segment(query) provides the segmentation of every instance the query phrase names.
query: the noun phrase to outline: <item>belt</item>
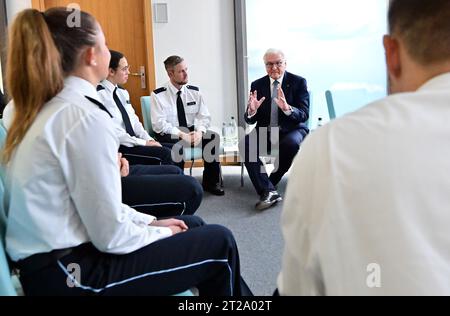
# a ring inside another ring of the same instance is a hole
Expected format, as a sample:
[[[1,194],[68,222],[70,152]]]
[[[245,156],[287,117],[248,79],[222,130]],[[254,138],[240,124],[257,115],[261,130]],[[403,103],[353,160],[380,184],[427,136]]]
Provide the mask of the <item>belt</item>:
[[[14,263],[14,267],[18,269],[22,275],[28,275],[39,271],[55,263],[62,258],[70,254],[73,250],[73,248],[67,248],[69,249],[54,250],[48,253],[44,253],[36,254],[24,259]]]

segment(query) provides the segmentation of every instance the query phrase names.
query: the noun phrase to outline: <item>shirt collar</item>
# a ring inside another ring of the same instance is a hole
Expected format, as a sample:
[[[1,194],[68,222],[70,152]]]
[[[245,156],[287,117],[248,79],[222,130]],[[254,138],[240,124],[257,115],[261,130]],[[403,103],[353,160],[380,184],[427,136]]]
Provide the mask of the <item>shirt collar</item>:
[[[283,74],[283,77],[277,80],[279,82],[279,86],[282,86],[282,83],[284,79],[285,74],[284,76]],[[270,82],[271,86],[272,87],[275,81],[273,78],[269,77],[270,78]]]
[[[180,90],[179,90],[172,84],[173,83],[169,81],[168,84],[168,88],[174,96],[175,95],[179,92],[177,91],[182,91],[182,95],[185,91],[185,87],[187,86],[182,86]]]
[[[450,72],[449,72],[437,76],[431,79],[421,86],[418,90],[418,91],[422,90],[426,90],[436,88],[440,88],[449,87],[450,83]]]
[[[79,77],[73,76],[68,76],[64,81],[64,85],[65,87],[75,91],[81,95],[90,97],[96,100],[100,100],[99,99],[96,88],[93,84],[88,81]]]
[[[112,93],[117,87],[117,85],[113,84],[113,83],[106,79],[102,81],[101,84],[103,86],[110,92]]]

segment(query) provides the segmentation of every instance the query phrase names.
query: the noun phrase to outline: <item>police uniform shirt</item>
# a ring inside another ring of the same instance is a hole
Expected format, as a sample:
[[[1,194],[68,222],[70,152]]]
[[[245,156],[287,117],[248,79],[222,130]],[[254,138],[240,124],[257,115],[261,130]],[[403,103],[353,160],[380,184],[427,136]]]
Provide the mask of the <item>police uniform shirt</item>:
[[[46,253],[56,249],[64,249],[74,247],[90,241],[101,251],[114,254],[128,254],[158,240],[172,235],[169,228],[148,226],[156,218],[138,212],[121,203],[121,180],[118,164],[117,152],[119,144],[110,116],[84,96],[99,100],[96,89],[91,83],[77,77],[66,78],[64,90],[44,106],[14,153],[6,171],[7,200],[7,219],[6,248],[12,260],[17,261],[38,253]]]
[[[151,117],[153,129],[156,133],[172,135],[177,135],[180,133],[177,108],[177,94],[179,90],[170,82],[168,82],[162,87],[153,91],[152,96]],[[211,120],[210,114],[198,87],[186,85],[181,88],[181,96],[183,103],[188,127],[195,126],[196,131],[206,132],[210,126]]]
[[[135,112],[133,107],[130,102],[129,93],[124,89],[113,84],[109,80],[105,80],[100,83],[97,89],[101,101],[113,117],[113,121],[115,126],[117,136],[119,137],[120,144],[127,147],[141,146],[145,146],[148,140],[154,140],[146,131]],[[114,100],[113,93],[117,86],[117,94],[129,117],[133,129],[136,135],[136,137],[129,135],[126,131],[125,125],[123,121],[122,115]]]

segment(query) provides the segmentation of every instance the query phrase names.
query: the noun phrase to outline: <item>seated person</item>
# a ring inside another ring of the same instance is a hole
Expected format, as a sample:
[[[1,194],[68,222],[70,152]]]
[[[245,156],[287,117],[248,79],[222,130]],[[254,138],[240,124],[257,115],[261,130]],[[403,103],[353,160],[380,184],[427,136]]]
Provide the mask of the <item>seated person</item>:
[[[224,191],[220,184],[220,163],[219,159],[220,137],[217,133],[208,130],[211,120],[210,115],[203,98],[198,88],[193,86],[187,85],[188,81],[187,65],[183,58],[176,56],[171,56],[164,62],[170,81],[160,88],[155,90],[152,94],[152,98],[151,117],[153,129],[157,133],[156,139],[163,143],[168,143],[177,144],[172,151],[177,154],[183,149],[179,147],[191,148],[191,146],[201,146],[203,153],[204,166],[203,179],[203,186],[204,190],[215,195],[224,195]],[[179,163],[183,166],[182,154],[179,154]],[[205,150],[205,147],[212,148],[211,150]]]
[[[245,120],[248,124],[257,124],[255,129],[245,137],[245,152],[245,164],[250,178],[260,199],[255,208],[260,211],[269,208],[283,199],[275,188],[290,167],[294,158],[298,153],[301,143],[309,131],[305,123],[309,117],[309,95],[305,79],[286,71],[287,64],[284,53],[276,49],[269,49],[265,54],[263,59],[267,73],[265,77],[259,79],[251,84],[251,92],[248,104],[248,108],[244,116]],[[265,170],[259,157],[262,152],[271,153],[275,148],[279,149],[275,164],[275,169],[269,177]],[[267,144],[266,148],[260,148],[260,144]]]
[[[138,118],[130,102],[130,98],[128,92],[120,86],[124,84],[128,81],[129,73],[129,66],[127,60],[122,53],[116,51],[110,50],[111,56],[108,77],[98,85],[97,89],[100,100],[112,116],[116,131],[118,137],[121,145],[119,150],[131,164],[173,164],[169,148],[164,147],[150,136],[144,128]]]
[[[293,166],[282,217],[282,228],[285,241],[282,269],[278,279],[280,295],[379,296],[450,296],[450,240],[449,236],[450,214],[450,182],[448,172],[450,168],[450,125],[446,122],[450,114],[450,0],[391,0],[389,12],[389,34],[384,37],[390,95],[342,117],[315,131],[305,143]]]

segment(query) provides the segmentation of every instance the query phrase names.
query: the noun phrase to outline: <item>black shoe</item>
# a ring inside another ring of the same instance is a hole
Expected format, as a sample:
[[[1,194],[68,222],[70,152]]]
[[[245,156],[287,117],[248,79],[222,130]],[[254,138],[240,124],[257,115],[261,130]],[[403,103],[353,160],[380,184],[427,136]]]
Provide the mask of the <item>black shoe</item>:
[[[217,184],[213,185],[203,185],[203,190],[217,196],[223,196],[225,193],[223,189],[222,188],[218,182]]]
[[[282,198],[280,194],[276,191],[272,191],[266,193],[262,195],[260,201],[254,207],[258,210],[263,210],[267,209],[271,207],[282,200]]]

